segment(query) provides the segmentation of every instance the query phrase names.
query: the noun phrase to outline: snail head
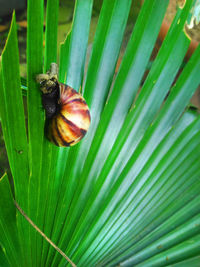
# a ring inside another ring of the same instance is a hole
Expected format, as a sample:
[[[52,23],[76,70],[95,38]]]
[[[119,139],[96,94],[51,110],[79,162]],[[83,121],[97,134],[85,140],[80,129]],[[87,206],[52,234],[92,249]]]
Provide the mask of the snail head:
[[[58,77],[57,72],[58,74],[58,68],[56,63],[51,63],[51,67],[49,71],[45,74],[38,74],[36,77],[36,82],[40,84],[40,88],[44,95],[45,94],[50,94],[57,89],[58,85]]]

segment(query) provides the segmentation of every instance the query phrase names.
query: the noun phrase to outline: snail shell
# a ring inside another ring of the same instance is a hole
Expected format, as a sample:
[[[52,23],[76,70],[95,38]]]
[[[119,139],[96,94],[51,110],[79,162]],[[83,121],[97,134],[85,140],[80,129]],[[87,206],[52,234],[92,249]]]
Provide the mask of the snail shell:
[[[59,83],[60,91],[60,97],[58,102],[59,108],[58,112],[52,118],[48,126],[48,139],[58,146],[72,146],[78,143],[85,135],[90,125],[90,114],[89,109],[83,97],[72,88],[69,86]]]

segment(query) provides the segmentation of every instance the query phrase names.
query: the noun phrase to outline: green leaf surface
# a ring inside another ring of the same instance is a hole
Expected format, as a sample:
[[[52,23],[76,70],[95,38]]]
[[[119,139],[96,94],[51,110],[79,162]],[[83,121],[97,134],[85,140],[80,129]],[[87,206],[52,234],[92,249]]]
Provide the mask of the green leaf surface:
[[[130,42],[123,62],[114,86],[113,91],[107,104],[102,114],[100,123],[95,135],[92,146],[89,152],[89,155],[85,164],[83,173],[81,175],[80,190],[85,184],[85,190],[81,193],[86,200],[88,194],[92,187],[92,180],[94,181],[103,165],[112,147],[126,115],[129,110],[139,86],[139,83],[143,73],[144,73],[148,58],[146,58],[147,54],[142,54],[141,51],[136,50],[140,43],[140,38],[142,44],[146,44],[145,38],[152,29],[151,27],[144,28],[144,36],[140,37],[141,31],[137,30],[137,24]],[[145,23],[149,25],[148,22],[154,18],[158,18],[157,13],[160,15],[160,24],[166,7],[167,3],[163,4],[162,9],[156,4],[152,6],[147,0],[147,3],[140,15],[138,24],[139,26],[143,17],[147,18]],[[152,36],[151,47],[149,44],[149,57],[156,37],[156,32],[158,35],[158,28]],[[138,78],[138,62],[141,62],[141,72],[139,81],[136,82],[132,79]],[[76,197],[80,195],[79,186],[76,193]],[[78,201],[84,203],[82,198],[80,197]],[[149,13],[149,8],[152,8],[152,13]],[[82,210],[81,204],[79,209]],[[126,96],[130,94],[130,98]],[[164,12],[160,13],[161,9]],[[127,70],[131,72],[129,74]],[[111,120],[109,125],[109,120]]]
[[[15,13],[13,16],[11,27],[7,41],[2,56],[1,80],[0,101],[0,110],[2,127],[6,146],[8,153],[8,157],[11,163],[10,165],[15,184],[16,194],[17,201],[23,200],[27,197],[27,193],[23,186],[24,182],[28,183],[28,162],[27,143],[24,111],[21,88],[20,80],[19,67],[19,58],[17,38],[17,31],[15,17]],[[16,171],[20,168],[20,172]]]
[[[37,215],[36,222],[37,224],[49,237],[51,232],[52,226],[52,210],[56,201],[57,197],[57,193],[54,192],[62,180],[56,179],[55,174],[56,165],[55,164],[59,149],[55,146],[50,143],[45,136],[43,141],[42,162],[42,167],[40,177],[38,177],[39,186],[37,196]],[[45,44],[44,68],[44,72],[49,70],[51,62],[56,62],[57,56],[57,40],[58,18],[59,1],[47,1],[46,14]],[[37,254],[38,265],[43,265],[46,259],[49,247],[49,245],[38,233],[36,237],[37,241]]]
[[[146,259],[144,258],[153,256],[158,253],[158,248],[160,252],[165,251],[175,245],[181,243],[189,238],[190,238],[199,233],[199,227],[198,229],[199,221],[199,217],[198,215],[194,217],[193,217],[183,225],[178,224],[179,230],[177,231],[176,229],[165,236],[159,239],[150,246],[146,247],[146,249],[137,254],[127,261],[121,264],[123,266],[132,266],[139,263],[137,262],[142,260],[140,259]],[[171,222],[167,221],[169,227],[170,223]],[[182,218],[181,223],[183,220]]]
[[[130,165],[129,166],[133,169],[134,167],[134,172],[133,171],[131,172],[130,170],[129,175],[128,177],[127,175],[128,173],[124,173],[126,178],[123,183],[125,183],[124,184],[120,186],[121,190],[120,189],[115,192],[115,202],[117,197],[121,198],[120,193],[122,193],[126,192],[126,189],[124,188],[129,188],[129,192],[131,189],[130,184],[131,180],[129,180],[130,178],[132,179],[137,176],[137,175],[141,169],[140,168],[138,169],[139,166],[141,166],[141,161],[139,165],[137,163],[136,165],[134,164],[133,163],[135,160],[133,156],[133,160],[132,164],[129,160]],[[171,99],[169,97],[166,102],[166,109],[168,106],[168,104],[170,104],[173,115],[172,114],[168,115],[164,107],[163,112],[160,113],[161,118],[163,115],[163,118],[170,118],[175,117],[174,114],[175,114],[173,108],[177,110],[175,111],[178,111],[178,106],[174,101],[172,106],[171,103],[173,97],[173,93],[175,93],[175,88],[173,89]],[[180,88],[178,89],[178,85],[180,86],[182,80],[181,78],[184,77],[185,77],[187,82],[187,70],[188,71],[189,71],[192,65],[188,64],[184,71],[186,72],[182,74],[182,75],[179,80],[180,84],[177,81],[177,88],[176,86],[177,92],[180,90],[181,93],[183,93],[184,87],[184,86],[179,87]],[[194,70],[193,68],[194,74],[194,79],[193,81],[195,81],[195,76],[196,78],[197,84],[194,84],[194,88],[192,89],[196,88],[196,87],[199,82],[197,76],[197,70],[199,67],[199,65],[196,65],[196,67],[194,63]],[[147,158],[147,154],[145,155],[140,149],[140,152],[136,150],[135,155],[142,155],[142,161],[143,163],[146,162]],[[186,82],[187,86],[187,88],[184,94],[180,94],[182,95],[183,99],[187,97],[186,94],[186,92],[190,94],[188,88],[191,88],[192,91],[191,85],[193,85]],[[154,148],[155,146],[155,144],[158,143],[158,136],[161,136],[159,132],[159,135],[156,135],[156,137],[151,145],[151,151],[153,146]],[[190,63],[194,60],[196,55],[196,59],[198,61],[197,58],[199,58],[199,54],[198,56],[199,51],[197,49],[197,53],[193,58],[192,58]],[[152,130],[156,129],[156,122],[149,130],[149,132],[154,131]],[[181,106],[180,103],[185,103],[179,99],[179,102],[177,98],[177,100],[180,106],[179,107]],[[143,146],[145,142],[143,141],[141,144],[141,146]],[[105,217],[105,214],[108,216],[109,213],[103,213]],[[121,179],[123,179],[123,172],[121,175]],[[137,160],[139,160],[140,157],[137,156]],[[151,142],[150,143],[148,139],[148,144],[149,146]],[[128,170],[128,165],[126,166],[127,170]],[[126,198],[128,195],[128,193],[126,193]],[[130,174],[133,173],[134,173],[134,175],[134,176]],[[192,80],[189,81],[192,83],[192,81]],[[166,126],[166,122],[165,120],[165,124]],[[159,124],[160,126],[162,125],[160,124]],[[148,135],[148,133],[145,134]],[[158,119],[159,121],[159,116]],[[145,139],[146,140],[147,142],[147,139]],[[138,149],[139,151],[139,146]],[[124,185],[126,184],[127,186]],[[153,144],[154,142],[154,146]],[[123,187],[123,191],[122,189]]]
[[[2,251],[4,250],[1,246],[0,248],[0,261],[1,267],[10,267],[10,265],[5,256],[4,252]]]
[[[16,209],[14,205],[13,197],[11,191],[7,175],[6,174],[1,178],[0,179],[0,208],[1,206],[0,213],[0,233],[1,231],[0,240],[0,244],[3,244],[3,251],[6,256],[7,260],[8,261],[10,266],[15,266],[20,265],[20,263],[22,259],[22,257],[18,235],[16,219]],[[4,266],[3,263],[3,257],[0,256],[0,262],[0,266]],[[1,251],[0,255],[3,253]]]
[[[133,152],[147,128],[150,124],[158,111],[167,92],[180,65],[189,43],[182,33],[182,29],[176,26],[178,20],[181,14],[177,14],[171,30],[163,45],[151,71],[135,103],[133,108],[128,115],[125,122],[112,151],[107,160],[102,173],[106,178],[108,174],[108,171],[111,172],[111,178],[116,173],[121,171],[127,162],[128,159]],[[171,62],[175,55],[177,58],[177,66],[171,66]],[[171,42],[171,37],[176,38],[177,42]],[[176,53],[179,47],[180,54]],[[178,63],[178,57],[180,56],[179,61]]]
[[[147,204],[142,211],[142,215],[136,218],[135,222],[135,229],[133,229],[132,234],[130,231],[130,237],[134,235],[135,237],[133,241],[133,250],[130,246],[130,250],[127,251],[126,255],[133,255],[136,242],[140,241],[142,237],[146,235],[156,228],[160,226],[164,222],[171,216],[180,210],[180,215],[185,216],[185,219],[190,218],[190,214],[195,214],[199,209],[199,205],[197,201],[195,206],[195,198],[197,194],[198,196],[199,190],[199,179],[197,182],[195,181],[200,174],[195,175],[189,172],[185,177],[181,178],[187,181],[186,179],[192,180],[192,186],[190,186],[191,182],[189,184],[181,186],[182,182],[181,179],[178,183],[174,188],[171,187],[169,191],[165,190],[165,186],[163,186],[163,190],[159,193],[152,203],[148,206]],[[185,208],[188,204],[190,212],[185,213]],[[139,223],[141,216],[145,219],[144,223]],[[167,196],[161,198],[164,192],[168,192]],[[154,207],[151,213],[148,209],[149,207],[150,207]],[[139,242],[138,247],[138,252],[141,248]],[[150,245],[151,240],[146,239]],[[120,259],[123,259],[123,254],[121,254]],[[152,213],[154,217],[149,217]],[[117,262],[117,260],[115,257],[114,261]],[[126,242],[130,242],[127,238]],[[152,237],[154,235],[153,231],[152,233]],[[173,224],[171,227],[173,228]]]
[[[144,265],[148,267],[153,266],[164,266],[167,264],[175,263],[181,260],[182,259],[186,259],[189,257],[193,257],[199,255],[200,249],[200,235],[197,235],[188,240],[184,242],[183,242],[176,246],[168,250],[166,254],[166,252],[161,253],[154,257],[142,263],[143,264],[139,264],[136,266],[144,266]]]
[[[68,185],[63,185],[70,188],[70,197],[68,194],[66,201],[64,198],[62,203],[70,203],[70,198],[73,197],[73,193],[77,183],[77,179],[75,178],[80,172],[81,168],[80,167],[83,163],[93,136],[98,123],[100,114],[106,99],[108,92],[114,73],[118,55],[128,15],[129,10],[126,6],[130,7],[130,0],[126,1],[105,1],[102,9],[97,28],[89,65],[84,92],[84,96],[90,108],[91,114],[92,120],[90,130],[81,145],[80,150],[78,145],[70,150],[69,157],[70,161],[67,162],[65,178],[71,176]],[[61,216],[63,217],[64,213],[60,211]]]
[[[45,72],[50,69],[50,64],[53,62],[57,63],[57,39],[58,23],[59,3],[59,1],[57,0],[49,0],[47,1],[46,12],[46,20],[45,39],[45,43],[44,72]]]
[[[132,104],[135,97],[143,76],[159,30],[160,25],[167,7],[167,1],[163,2],[162,0],[160,4],[156,1],[146,1],[144,6],[140,14],[131,37],[118,74],[111,94],[103,110],[99,124],[86,162],[84,166],[84,170],[81,179],[87,183],[89,182],[86,177],[89,173],[90,178],[96,177],[111,149],[127,114]],[[141,23],[144,25],[142,32],[140,27]],[[154,23],[153,19],[156,19],[156,28]],[[151,31],[151,38],[149,38],[149,31]],[[90,176],[91,172],[93,176]]]
[[[73,88],[80,89],[76,84],[82,82],[85,61],[84,57],[85,57],[87,45],[91,15],[92,5],[92,1],[90,0],[85,2],[81,1],[76,2],[75,14],[72,29],[65,42],[61,47],[60,63],[59,80],[65,83],[66,71],[67,73],[67,85],[71,80],[71,85]],[[62,148],[60,149],[54,147],[50,144],[52,150],[51,153],[51,158],[48,157],[46,162],[52,159],[52,166],[49,170],[49,174],[48,176],[43,173],[42,177],[49,177],[48,181],[49,187],[46,191],[47,191],[47,202],[50,207],[51,208],[47,207],[46,214],[46,226],[44,229],[46,234],[50,236],[52,231],[54,220],[52,217],[52,210],[55,210],[57,206],[57,199],[62,181],[61,171],[55,171],[58,170],[63,170],[59,166],[61,165],[63,169],[62,161],[66,159],[68,154],[68,150]],[[48,261],[47,256],[47,251],[50,247],[46,242],[44,249],[45,251],[42,256],[42,262]],[[80,25],[85,29],[82,31],[82,35],[76,35],[76,31],[79,29]],[[48,254],[48,258],[55,254],[55,250],[51,248]],[[57,166],[55,166],[55,160],[58,154]],[[53,17],[52,20],[47,21],[47,23],[52,23]],[[46,150],[45,154],[47,155],[50,153]],[[47,166],[44,166],[44,172],[47,168]],[[79,58],[79,63],[77,60],[77,55]],[[72,44],[72,39],[75,41]],[[82,60],[80,63],[80,58]],[[67,71],[64,69],[67,68]],[[89,11],[85,12],[82,11]],[[74,71],[73,73],[72,68]]]
[[[45,49],[43,45],[44,26],[43,15],[43,0],[28,0],[27,64],[28,72],[27,84],[19,78],[19,65],[15,18],[12,20],[11,28],[2,57],[0,73],[0,113],[5,142],[14,182],[15,196],[21,207],[32,221],[78,266],[185,266],[194,264],[198,266],[200,222],[200,115],[189,106],[189,101],[200,82],[200,47],[198,47],[188,63],[182,62],[190,42],[184,32],[184,26],[192,5],[192,0],[187,0],[183,8],[178,10],[166,37],[155,59],[149,66],[149,60],[169,1],[153,0],[146,0],[141,9],[123,57],[120,52],[132,0],[103,0],[91,52],[87,48],[93,0],[76,0],[72,28],[60,48],[59,69],[59,81],[68,84],[83,93],[91,111],[91,126],[85,138],[76,147],[66,148],[58,148],[48,141],[45,135],[45,116],[41,101],[41,92],[35,80],[36,75],[47,71],[52,61],[57,62],[57,30],[59,1],[47,0],[45,36]],[[6,266],[65,266],[69,264],[25,219],[15,208],[7,177],[0,179],[0,265],[5,265],[5,256],[8,262]],[[28,118],[28,144],[27,140],[21,86],[28,86],[27,94]],[[89,64],[85,64],[86,51],[90,54]],[[22,151],[17,145],[25,147]],[[116,65],[120,67],[116,73]]]
[[[190,266],[197,267],[199,266],[200,258],[199,256],[195,257],[194,257],[190,259],[185,260],[175,264],[169,265],[169,267],[186,267]]]
[[[27,208],[27,204],[28,188],[23,186],[28,183],[28,151],[25,121],[23,102],[20,80],[19,65],[19,56],[17,38],[17,28],[15,19],[15,15],[14,13],[6,45],[2,54],[2,65],[0,83],[0,107],[1,121],[3,133],[11,170],[14,182],[15,190],[15,197],[17,201],[23,208]],[[27,229],[22,217],[18,217],[17,221],[20,233],[25,233]],[[23,257],[22,262],[28,261],[28,253],[25,252]],[[24,236],[21,234],[20,238],[21,246],[25,241]]]
[[[127,232],[131,233],[131,229],[135,230],[136,227],[132,228],[134,227],[136,222],[133,221],[139,211],[150,201],[149,197],[152,197],[152,191],[148,192],[151,188],[155,188],[153,190],[154,194],[160,190],[162,185],[170,176],[174,177],[178,177],[178,174],[174,175],[174,170],[172,167],[172,171],[166,173],[166,178],[162,177],[162,182],[158,183],[157,188],[155,183],[163,171],[160,167],[156,167],[156,161],[159,160],[163,167],[169,169],[168,164],[170,165],[171,161],[173,162],[173,156],[166,154],[162,161],[161,159],[164,154],[170,146],[170,142],[176,141],[172,139],[172,134],[164,141],[163,139],[163,145],[160,147],[162,148],[159,152],[155,153],[149,161],[149,164],[145,166],[141,175],[137,178],[140,184],[136,184],[134,190],[132,188],[130,197],[127,199],[125,197],[111,215],[108,221],[110,225],[110,228],[106,227],[106,231],[104,227],[99,234],[99,238],[96,237],[96,243],[91,245],[91,249],[97,246],[97,250],[105,257],[105,253],[112,247],[112,243],[116,248],[117,244],[122,244],[122,238]],[[146,184],[141,191],[141,186],[147,180]],[[181,158],[177,156],[177,161],[181,163]],[[196,123],[197,131],[200,125]],[[182,132],[179,126],[178,134]],[[142,201],[141,206],[137,206],[140,202],[138,201]],[[110,241],[105,245],[106,240],[109,240],[110,237]],[[185,158],[185,152],[182,152],[182,154]],[[124,206],[127,206],[126,210],[122,212],[124,210]],[[178,135],[179,138],[181,141],[182,137]],[[186,144],[185,139],[182,145]],[[177,134],[173,136],[177,139]],[[149,176],[152,170],[153,172],[149,178]],[[148,207],[148,211],[153,209]],[[170,178],[170,181],[173,181],[173,178]],[[93,259],[94,255],[90,254]],[[172,147],[171,151],[175,151]],[[177,162],[175,162],[175,166],[177,166]],[[123,242],[130,245],[130,240],[129,243]],[[137,209],[133,212],[136,207]],[[196,168],[199,166],[197,164]],[[167,186],[165,184],[165,189]],[[102,242],[100,246],[100,241]],[[151,169],[152,162],[153,164]],[[191,136],[187,135],[191,138]],[[198,136],[196,139],[198,140]],[[119,256],[122,257],[122,255]]]
[[[139,173],[140,169],[137,169],[137,166],[141,166],[141,164],[139,165],[131,164],[136,160],[134,159],[136,158],[132,157],[133,162],[131,163],[129,160],[130,165],[128,165],[132,168],[134,168],[134,176],[137,177],[135,176]],[[153,146],[154,148],[155,146],[155,144],[158,143],[158,136],[162,136],[157,134],[156,135],[156,139],[154,139],[154,141],[152,139],[151,151]],[[163,114],[163,118],[172,118],[172,114],[171,116],[166,116],[168,115],[165,109],[163,109],[163,112],[159,115],[162,116]],[[156,123],[149,129],[149,133],[156,129]],[[166,110],[168,106],[169,103],[171,105],[171,102],[170,97],[169,97],[166,103]],[[138,151],[134,153],[136,154],[135,155],[140,155],[141,154],[140,149],[140,147],[137,147]],[[176,108],[176,112],[178,110],[177,107],[177,105],[172,105],[174,106],[171,106],[171,111],[174,113],[173,107]],[[130,186],[128,179],[127,172],[126,175],[125,173],[126,177],[125,183],[129,184],[129,188]],[[143,164],[147,159],[146,155],[144,159],[144,155],[146,154],[142,154],[143,158],[142,157]],[[192,67],[188,65],[188,69],[186,67],[185,71],[185,75],[188,70]],[[189,88],[191,88],[191,84],[189,85],[187,84],[188,86],[186,90],[189,94],[188,89]],[[133,179],[133,175],[131,175],[131,171],[129,170],[130,177]],[[143,146],[145,142],[143,142],[142,141],[141,146]],[[197,71],[195,75],[198,80],[200,78],[197,78]],[[183,89],[183,87],[178,88],[182,91]],[[174,91],[175,93],[175,88],[172,92],[172,95]],[[196,65],[196,72],[198,68]],[[194,88],[196,88],[196,86],[194,83]],[[181,97],[186,97],[185,92],[184,96]],[[148,143],[150,146],[150,143],[148,139]],[[184,103],[183,101],[179,101],[179,103],[183,102]],[[137,156],[137,160],[140,158]],[[127,164],[127,170],[129,169]],[[147,141],[146,137],[145,140],[146,141]],[[148,133],[145,134],[148,135]],[[120,176],[123,177],[123,176],[124,175]],[[175,104],[174,102],[173,104]],[[160,123],[159,125],[161,125]],[[151,136],[150,134],[149,136]],[[178,83],[177,84],[178,86]],[[159,121],[159,118],[158,119]],[[166,121],[165,122],[166,124]],[[156,143],[155,141],[156,140]],[[153,144],[154,143],[154,146]]]
[[[142,108],[144,113],[144,99],[146,100],[145,94],[149,94],[153,86],[152,93],[149,97],[149,103],[152,107],[152,103],[154,103],[153,108],[155,105],[155,100],[160,101],[160,106],[165,95],[158,97],[156,97],[159,92],[161,93],[160,87],[161,81],[163,81],[165,77],[169,77],[169,74],[172,75],[171,84],[173,80],[174,70],[173,71],[173,76],[172,72],[171,59],[175,57],[171,55],[172,51],[177,54],[177,48],[182,44],[184,45],[180,51],[180,61],[177,57],[177,66],[174,66],[177,72],[179,67],[189,44],[187,39],[182,33],[182,28],[176,23],[180,17],[186,19],[186,15],[189,9],[189,4],[183,12],[179,12],[173,24],[171,32],[169,32],[170,37],[172,38],[178,39],[178,42],[173,42],[174,45],[176,43],[177,47],[172,45],[170,46],[166,45],[169,43],[169,39],[170,38],[166,39],[167,44],[162,44],[164,45],[163,49],[160,53],[160,58],[162,58],[161,62],[158,56],[157,62],[161,65],[162,63],[165,68],[167,74],[168,71],[168,76],[163,75],[164,70],[159,68],[152,69],[152,73],[154,73],[154,76],[150,74],[149,84],[152,84],[150,88],[148,85],[149,92],[148,90],[144,90],[144,95],[137,101],[141,101],[141,106],[137,109],[139,118],[144,118],[148,122],[144,114],[150,118],[153,116],[149,113],[149,108],[146,109],[146,113],[141,114],[141,110]],[[133,125],[133,120],[131,125],[130,120],[133,116],[133,112],[128,114],[129,119],[127,119],[127,124],[125,124],[120,136],[119,138],[122,147],[123,141],[126,141],[128,134],[127,128],[132,129]],[[75,236],[74,243],[71,243],[71,248],[75,244],[80,237],[78,239],[78,234],[81,233],[81,235],[86,232],[87,227],[89,227],[90,223],[88,216],[84,215],[85,218],[84,225],[82,220],[79,221],[81,226],[78,233],[77,232]],[[133,147],[133,141],[132,139],[128,146],[123,148],[123,153],[120,158],[124,161],[115,161],[118,166],[122,167],[125,161],[126,164],[125,158],[128,151],[128,147]],[[79,218],[76,207],[76,211],[72,205],[71,209],[71,213],[68,214],[70,221],[71,227],[75,228],[74,227],[74,222]],[[86,195],[82,187],[80,186],[83,191],[83,195],[80,195],[80,192],[77,192],[77,196],[79,197],[78,207],[82,210],[82,204],[87,199],[88,195]],[[105,173],[103,173],[104,180],[107,177],[106,183],[107,187],[102,189],[102,192],[104,192],[108,195],[110,185],[108,181],[109,179]],[[90,211],[90,219],[91,221],[94,215],[94,210],[98,211],[99,206],[94,206],[95,208]],[[116,158],[115,157],[112,161],[110,157],[107,160],[107,165],[108,169],[110,170],[110,164],[113,164]],[[169,91],[170,82],[169,78],[164,80],[166,80],[166,89],[164,88],[167,94],[167,88]],[[161,78],[157,82],[154,87],[155,79],[159,74]],[[86,186],[91,185],[89,181],[90,177],[87,177],[88,181],[89,182],[85,181]],[[75,199],[74,202],[77,208],[77,199]],[[119,151],[115,151],[115,155],[119,155]],[[101,199],[104,200],[104,194],[102,194]],[[166,63],[166,60],[169,60],[168,66]],[[115,145],[114,149],[117,149],[118,145]],[[98,204],[101,205],[100,199]],[[183,19],[182,26],[183,26],[184,21]],[[133,133],[136,132],[134,128]],[[86,211],[89,210],[87,206]],[[92,198],[90,203],[93,202]],[[160,108],[157,106],[157,110]],[[138,127],[137,123],[135,127]],[[125,131],[127,131],[127,136],[125,132]],[[98,191],[100,187],[101,188],[99,184]],[[115,172],[116,170],[116,165],[115,166]],[[134,134],[132,136],[136,137]],[[172,57],[169,59],[168,57]],[[96,195],[94,192],[94,196]],[[114,174],[111,175],[114,176]]]
[[[78,91],[82,83],[84,71],[86,53],[88,41],[90,21],[91,21],[91,17],[93,2],[93,0],[81,1],[83,0],[76,0],[74,13],[71,33],[69,43],[69,52],[67,68],[66,72],[67,74],[66,83],[73,88]]]
[[[37,212],[39,208],[37,205],[38,203],[38,189],[40,189],[40,179],[42,164],[42,158],[44,134],[44,114],[41,101],[41,94],[39,86],[36,82],[36,75],[43,72],[43,19],[44,13],[43,1],[37,0],[32,1],[30,0],[27,4],[27,20],[28,24],[27,31],[27,75],[28,95],[27,99],[28,113],[28,122],[29,144],[29,163],[30,169],[29,192],[28,205],[29,203],[29,209],[25,211],[30,218],[37,224]],[[31,258],[32,266],[37,266],[40,259],[39,255],[37,253],[37,248],[36,233],[30,225],[29,230],[29,242],[31,250]]]
[[[29,140],[31,167],[31,171],[30,184],[34,183],[33,184],[34,188],[35,177],[39,175],[41,167],[41,159],[42,147],[41,145],[43,141],[44,131],[44,114],[42,110],[41,100],[39,86],[36,82],[36,75],[43,72],[43,1],[38,0],[34,1],[28,1],[28,12],[27,17],[28,21],[27,36],[27,73],[28,95],[28,114],[29,136]],[[35,10],[35,12],[31,11]]]
[[[59,72],[59,81],[62,83],[66,83],[66,71],[68,67],[67,66],[69,63],[69,58],[68,60],[69,55],[69,51],[71,35],[71,31],[67,36],[65,41],[63,42],[65,43],[61,43],[60,48],[60,55]]]
[[[37,197],[36,192],[38,180],[40,176],[42,155],[42,146],[44,134],[44,113],[42,107],[39,86],[36,82],[36,74],[42,73],[43,67],[43,1],[38,0],[34,1],[28,1],[28,20],[27,43],[27,73],[28,95],[28,122],[29,138],[30,172],[30,183],[29,187],[30,197],[30,206],[31,214],[35,212],[34,201],[34,196]],[[32,12],[33,10],[38,12]]]
[[[177,162],[181,162],[181,158],[177,155],[187,142],[186,136],[184,139],[183,130],[188,126],[189,120],[188,114],[184,119],[180,121],[177,126],[174,130],[170,132],[149,160],[141,173],[137,178],[140,181],[144,184],[141,188],[141,183],[132,190],[132,194],[129,198],[131,201],[124,213],[120,213],[117,209],[109,219],[112,224],[112,229],[116,229],[113,231],[109,230],[103,233],[107,236],[102,235],[102,239],[108,239],[107,243],[98,244],[97,251],[101,251],[102,256],[104,254],[114,246],[116,248],[118,245],[122,247],[128,243],[130,247],[130,242],[122,242],[124,235],[126,236],[126,231],[131,231],[132,226],[135,225],[131,220],[130,214],[132,214],[133,220],[136,216],[137,212],[141,211],[150,200],[148,196],[152,196],[151,189],[152,187],[154,194],[160,190],[162,185],[170,175],[174,177],[173,173],[175,170],[171,167],[169,171],[166,174],[166,178],[162,177],[162,183],[159,182],[160,176],[164,171],[165,169],[169,169],[175,159],[177,159],[174,163],[175,169],[177,165]],[[194,131],[194,136],[200,128],[199,121],[198,122],[193,123],[187,131],[187,138],[191,138],[190,134]],[[129,227],[126,221],[126,216],[129,216],[130,225]],[[185,152],[181,154],[185,157]],[[123,254],[120,254],[121,259]],[[176,143],[180,145],[177,147]],[[91,257],[95,257],[92,254]],[[182,141],[180,144],[180,139]],[[176,150],[173,148],[176,147]],[[138,243],[137,246],[138,249]]]
[[[135,255],[131,257],[131,258],[124,262],[124,264],[137,264],[141,261],[157,253],[159,247],[159,251],[165,250],[191,237],[199,232],[198,225],[199,215],[199,199],[197,196],[196,198],[173,215],[161,224],[153,231],[142,240],[140,241],[130,249],[131,255]],[[194,164],[190,166],[192,168]]]

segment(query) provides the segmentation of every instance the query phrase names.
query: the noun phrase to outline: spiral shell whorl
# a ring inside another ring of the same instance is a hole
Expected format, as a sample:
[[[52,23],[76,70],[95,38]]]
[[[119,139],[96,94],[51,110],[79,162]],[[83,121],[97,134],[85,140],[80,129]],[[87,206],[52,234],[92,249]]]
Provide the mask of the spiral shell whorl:
[[[90,114],[89,109],[83,97],[72,88],[64,84],[60,84],[60,95],[59,104],[60,108],[58,113],[53,117],[49,125],[48,136],[50,140],[58,146],[72,146],[79,142],[83,138],[87,131],[89,127],[90,123]]]

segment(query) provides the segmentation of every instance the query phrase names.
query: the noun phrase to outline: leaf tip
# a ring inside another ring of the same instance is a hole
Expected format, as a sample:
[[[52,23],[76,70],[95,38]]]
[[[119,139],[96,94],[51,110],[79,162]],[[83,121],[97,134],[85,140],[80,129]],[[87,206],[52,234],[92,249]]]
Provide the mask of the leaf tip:
[[[14,9],[12,16],[11,24],[10,27],[7,39],[6,38],[6,42],[4,48],[2,52],[2,58],[7,48],[10,37],[13,31],[16,32],[16,18],[15,11]]]

